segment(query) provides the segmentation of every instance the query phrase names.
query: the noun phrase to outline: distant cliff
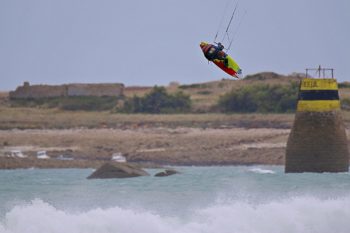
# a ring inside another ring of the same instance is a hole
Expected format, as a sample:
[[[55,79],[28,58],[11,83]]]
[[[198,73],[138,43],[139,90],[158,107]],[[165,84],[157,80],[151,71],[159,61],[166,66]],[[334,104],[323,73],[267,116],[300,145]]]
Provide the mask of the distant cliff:
[[[78,96],[113,96],[117,97],[123,95],[124,85],[120,83],[116,83],[90,84],[75,84],[53,85],[30,85],[27,81],[21,86],[17,87],[15,91],[11,91],[9,94],[10,99],[35,99],[55,97]]]

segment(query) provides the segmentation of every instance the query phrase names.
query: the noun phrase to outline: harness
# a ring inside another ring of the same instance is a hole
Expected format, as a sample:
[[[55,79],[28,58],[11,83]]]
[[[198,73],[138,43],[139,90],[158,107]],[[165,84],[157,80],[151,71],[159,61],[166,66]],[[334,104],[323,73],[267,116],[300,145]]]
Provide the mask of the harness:
[[[227,55],[222,51],[218,49],[219,48],[213,45],[209,44],[203,48],[204,55],[209,61],[213,61],[215,59],[224,60]],[[212,49],[213,47],[214,49],[214,50]]]

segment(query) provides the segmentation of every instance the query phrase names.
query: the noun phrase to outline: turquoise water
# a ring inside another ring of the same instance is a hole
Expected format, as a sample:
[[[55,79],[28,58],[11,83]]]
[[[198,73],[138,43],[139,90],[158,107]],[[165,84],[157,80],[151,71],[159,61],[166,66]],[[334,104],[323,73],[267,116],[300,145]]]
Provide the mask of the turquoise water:
[[[125,179],[87,180],[86,177],[92,173],[92,169],[34,169],[0,170],[0,232],[13,233],[67,232],[130,233],[146,232],[153,233],[163,232],[168,233],[226,233],[245,232],[250,233],[313,232],[326,233],[350,232],[350,173],[326,174],[284,174],[281,166],[234,166],[230,167],[175,167],[181,174],[168,177],[142,177]],[[150,168],[149,173],[154,174],[160,170]]]

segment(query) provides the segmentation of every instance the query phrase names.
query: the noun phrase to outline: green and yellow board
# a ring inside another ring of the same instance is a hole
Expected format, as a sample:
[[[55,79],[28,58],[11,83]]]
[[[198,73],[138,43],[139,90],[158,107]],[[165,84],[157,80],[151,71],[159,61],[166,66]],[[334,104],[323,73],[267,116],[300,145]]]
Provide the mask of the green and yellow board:
[[[237,63],[235,62],[231,56],[227,55],[226,54],[225,60],[214,59],[213,62],[215,64],[224,71],[233,77],[239,78],[240,73],[241,75],[241,70]]]

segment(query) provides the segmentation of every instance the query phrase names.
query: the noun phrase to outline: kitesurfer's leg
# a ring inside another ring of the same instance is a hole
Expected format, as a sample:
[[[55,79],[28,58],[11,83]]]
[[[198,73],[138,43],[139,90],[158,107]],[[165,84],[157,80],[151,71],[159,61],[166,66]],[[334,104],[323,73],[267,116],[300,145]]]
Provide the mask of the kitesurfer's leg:
[[[228,67],[228,59],[226,58],[224,58],[224,63],[225,67]]]

